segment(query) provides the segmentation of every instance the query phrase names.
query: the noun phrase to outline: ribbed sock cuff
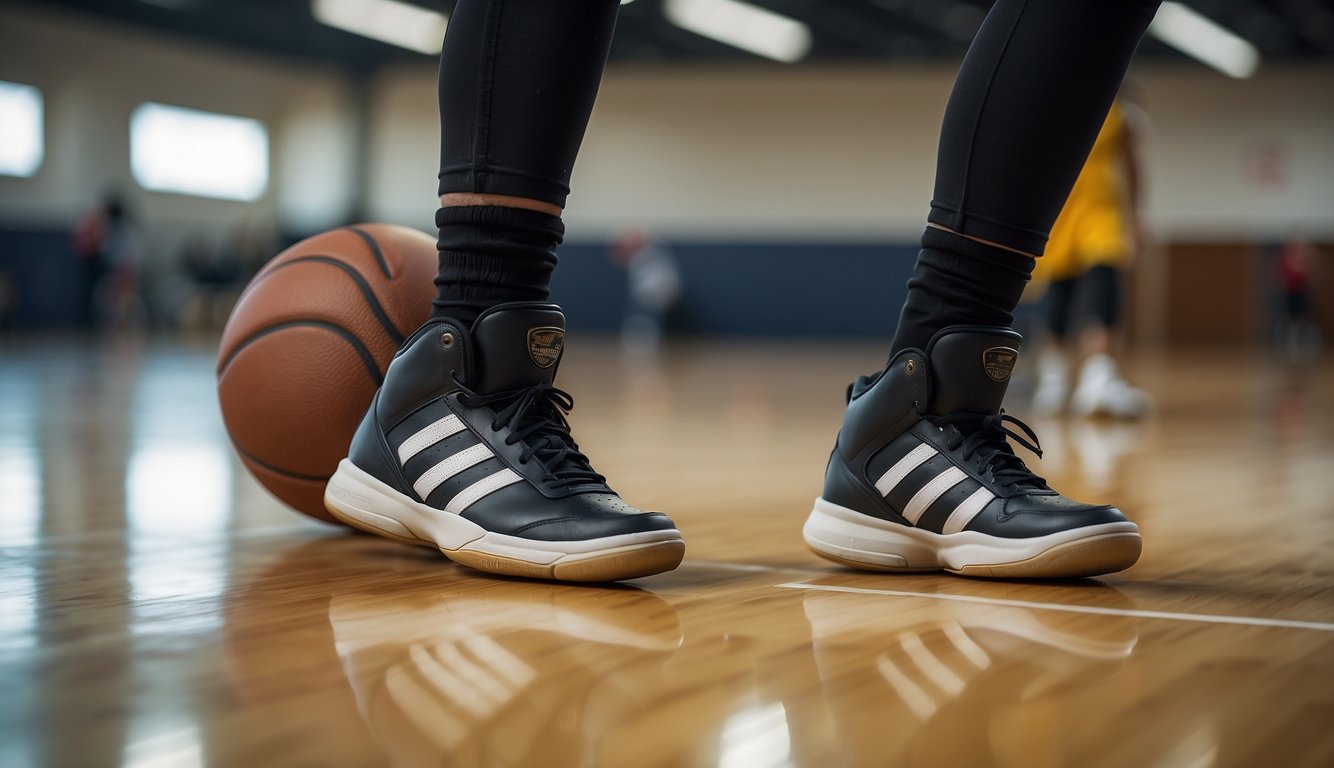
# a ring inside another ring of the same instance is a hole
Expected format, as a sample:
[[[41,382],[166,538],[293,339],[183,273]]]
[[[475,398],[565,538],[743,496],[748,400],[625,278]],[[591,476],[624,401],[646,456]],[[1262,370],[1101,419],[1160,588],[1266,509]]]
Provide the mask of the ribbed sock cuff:
[[[497,304],[518,301],[543,301],[549,298],[550,279],[557,262],[555,249],[563,241],[564,227],[560,218],[541,212],[503,206],[456,206],[437,210],[439,269],[436,279],[437,295],[433,303],[433,317],[448,317],[470,324],[484,310]]]

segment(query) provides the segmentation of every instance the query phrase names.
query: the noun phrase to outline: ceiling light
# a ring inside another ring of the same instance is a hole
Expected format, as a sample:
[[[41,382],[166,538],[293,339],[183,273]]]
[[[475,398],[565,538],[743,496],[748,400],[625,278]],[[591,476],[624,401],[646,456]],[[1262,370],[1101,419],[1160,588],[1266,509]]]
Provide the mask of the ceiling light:
[[[312,12],[315,18],[322,23],[342,30],[429,55],[438,55],[441,50],[448,17],[440,13],[396,0],[312,0]]]
[[[174,11],[193,10],[193,7],[199,5],[199,0],[140,0],[142,3],[152,5]]]
[[[738,0],[666,0],[664,10],[667,19],[675,25],[692,32],[755,54],[783,62],[791,63],[806,57],[811,47],[812,39],[809,27],[802,22]]]
[[[1181,3],[1168,1],[1163,3],[1148,30],[1148,34],[1192,57],[1230,76],[1237,78],[1249,78],[1259,66],[1260,54],[1254,45]]]

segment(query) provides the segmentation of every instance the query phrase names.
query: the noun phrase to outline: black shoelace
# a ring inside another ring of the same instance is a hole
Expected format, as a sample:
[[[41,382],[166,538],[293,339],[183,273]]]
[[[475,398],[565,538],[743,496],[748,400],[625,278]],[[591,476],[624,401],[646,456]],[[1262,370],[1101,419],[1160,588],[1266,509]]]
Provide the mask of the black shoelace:
[[[455,382],[464,390],[459,401],[466,407],[490,406],[495,413],[490,428],[497,430],[508,427],[511,432],[504,438],[507,445],[522,443],[524,447],[520,457],[521,465],[533,460],[538,461],[555,484],[567,487],[582,484],[605,484],[606,478],[592,469],[589,459],[578,450],[565,417],[574,406],[572,395],[548,384],[538,384],[530,387],[487,394],[473,393],[455,377]]]
[[[1046,483],[1045,479],[1033,473],[1013,451],[1006,438],[1032,451],[1040,458],[1042,453],[1037,436],[1025,423],[1001,410],[996,414],[974,413],[958,413],[928,418],[935,425],[942,428],[953,424],[955,429],[947,445],[952,450],[962,447],[962,457],[966,460],[977,457],[981,474],[989,474],[999,487],[1018,493],[1038,491],[1054,492]],[[1023,434],[1018,433],[1007,428],[1006,423],[1015,424]]]

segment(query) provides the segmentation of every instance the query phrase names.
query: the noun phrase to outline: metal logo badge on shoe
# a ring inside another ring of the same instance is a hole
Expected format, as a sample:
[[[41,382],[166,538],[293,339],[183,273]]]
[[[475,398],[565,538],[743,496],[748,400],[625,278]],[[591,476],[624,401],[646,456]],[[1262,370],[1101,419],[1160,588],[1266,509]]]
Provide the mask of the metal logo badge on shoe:
[[[983,351],[983,361],[984,369],[988,377],[996,382],[1003,382],[1009,379],[1018,355],[1018,351],[1012,348],[1004,347],[993,347]]]
[[[564,330],[554,327],[538,327],[530,329],[528,333],[528,351],[535,364],[542,368],[548,368],[555,364],[560,357],[563,346]]]

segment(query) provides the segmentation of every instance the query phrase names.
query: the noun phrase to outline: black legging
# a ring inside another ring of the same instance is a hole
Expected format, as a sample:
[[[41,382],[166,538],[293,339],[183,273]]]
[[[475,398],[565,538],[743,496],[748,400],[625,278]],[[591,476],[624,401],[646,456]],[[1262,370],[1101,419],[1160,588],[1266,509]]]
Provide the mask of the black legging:
[[[439,85],[442,144],[439,193],[466,192],[507,195],[537,199],[563,207],[568,194],[571,171],[591,112],[611,43],[619,0],[459,0],[450,20],[441,57]]]
[[[1090,268],[1081,276],[1051,281],[1046,298],[1046,317],[1048,330],[1058,342],[1066,341],[1074,325],[1078,300],[1082,298],[1092,320],[1105,329],[1113,330],[1119,327],[1122,301],[1122,274],[1119,268],[1110,265],[1100,264]]]
[[[998,0],[990,12],[961,67],[945,113],[930,222],[1031,254],[1040,252],[1111,103],[1138,42],[1159,4],[1158,0]],[[611,41],[619,0],[459,0],[450,24],[441,61],[442,154],[439,192],[478,192],[528,197],[564,206],[570,175],[597,91]]]
[[[1052,225],[1060,211],[1105,118],[1138,43],[1159,5],[1159,0],[1002,0],[996,2],[978,33],[959,72],[945,114],[939,149],[935,190],[929,222],[1032,254],[1041,254]]]

